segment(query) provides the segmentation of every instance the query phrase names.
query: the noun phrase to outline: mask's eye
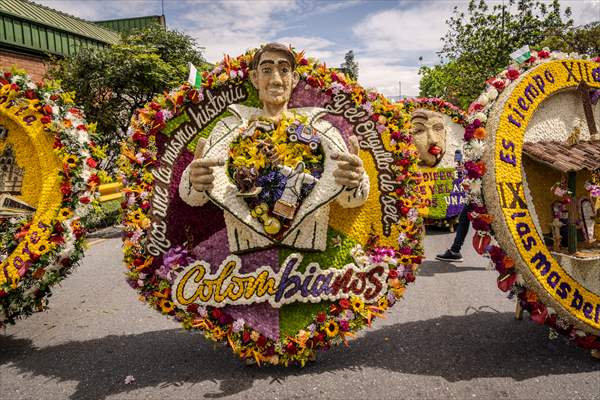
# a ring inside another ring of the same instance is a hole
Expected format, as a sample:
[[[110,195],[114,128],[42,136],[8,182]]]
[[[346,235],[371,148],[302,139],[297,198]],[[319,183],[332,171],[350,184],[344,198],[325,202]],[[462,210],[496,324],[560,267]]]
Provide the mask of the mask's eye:
[[[434,127],[435,130],[439,131],[444,129],[444,125],[442,124],[435,124]]]
[[[269,73],[271,72],[271,68],[269,67],[264,67],[260,70],[264,73]]]

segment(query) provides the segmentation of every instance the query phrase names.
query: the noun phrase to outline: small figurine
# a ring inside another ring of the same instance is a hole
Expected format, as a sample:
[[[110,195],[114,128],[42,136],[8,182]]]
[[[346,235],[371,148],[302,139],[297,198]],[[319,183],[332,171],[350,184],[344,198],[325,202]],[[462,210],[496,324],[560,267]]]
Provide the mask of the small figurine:
[[[287,129],[288,139],[292,142],[298,142],[306,144],[310,147],[313,151],[317,149],[320,142],[320,139],[315,129],[311,126],[302,124],[296,120],[295,122],[289,125]]]
[[[308,184],[316,183],[318,179],[309,174],[303,172],[305,167],[304,162],[299,162],[294,169],[286,166],[279,166],[279,170],[287,179],[285,188],[281,197],[275,204],[273,212],[275,214],[288,219],[292,219],[295,213],[303,185]]]
[[[559,251],[560,249],[562,237],[561,238],[560,228],[565,225],[560,221],[560,220],[556,214],[551,224],[552,235],[553,239],[553,250],[555,251]]]
[[[261,192],[262,188],[260,187],[256,187],[255,184],[258,174],[257,170],[253,167],[250,168],[241,166],[235,172],[233,177],[239,190],[236,196],[247,197],[254,196]]]
[[[258,141],[257,146],[258,150],[263,153],[272,165],[280,165],[280,157],[275,148],[270,138],[266,138],[268,139]]]
[[[263,120],[253,120],[248,126],[242,133],[242,138],[248,138],[254,136],[256,130],[267,132],[273,131],[276,128],[272,122]]]
[[[268,215],[268,206],[266,203],[262,203],[257,206],[251,211],[251,216],[252,216],[262,221],[264,230],[267,234],[272,235],[276,235],[281,229],[281,224],[277,218]]]

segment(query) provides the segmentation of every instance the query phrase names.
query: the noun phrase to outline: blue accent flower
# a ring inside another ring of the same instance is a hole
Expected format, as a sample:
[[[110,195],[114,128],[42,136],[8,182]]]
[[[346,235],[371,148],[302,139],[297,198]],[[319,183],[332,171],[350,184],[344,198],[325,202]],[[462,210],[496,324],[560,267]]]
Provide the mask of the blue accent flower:
[[[258,195],[260,201],[265,202],[270,205],[274,204],[282,195],[286,184],[287,178],[277,171],[271,171],[267,173],[258,177],[256,183],[258,187],[262,187],[262,191]]]

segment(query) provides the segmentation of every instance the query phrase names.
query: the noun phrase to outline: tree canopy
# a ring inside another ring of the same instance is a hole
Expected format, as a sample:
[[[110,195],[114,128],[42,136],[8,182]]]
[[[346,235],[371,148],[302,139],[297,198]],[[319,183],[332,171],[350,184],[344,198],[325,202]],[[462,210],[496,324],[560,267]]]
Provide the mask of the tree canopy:
[[[109,163],[115,160],[119,150],[119,141],[123,138],[131,117],[136,109],[148,102],[156,95],[179,85],[186,80],[188,72],[188,61],[201,68],[205,61],[193,38],[179,32],[167,30],[159,26],[152,26],[142,30],[134,31],[124,35],[118,44],[102,49],[94,49],[84,48],[74,55],[54,61],[47,74],[51,79],[59,80],[65,90],[74,91],[76,103],[84,108],[88,121],[97,122],[97,131],[101,140],[100,145],[107,146]]]
[[[357,62],[355,61],[354,54],[353,50],[349,50],[345,55],[344,59],[344,63],[341,64],[341,68],[348,76],[354,80],[357,80],[358,78],[359,67]]]
[[[440,63],[432,67],[425,66],[420,68],[421,82],[420,96],[441,97],[466,109],[484,88],[485,80],[499,72],[510,63],[510,54],[515,50],[525,45],[535,48],[541,48],[548,44],[551,37],[567,51],[574,51],[572,44],[581,38],[583,33],[579,32],[576,40],[570,35],[579,29],[574,27],[569,7],[562,9],[558,0],[549,4],[536,0],[509,0],[504,3],[491,6],[484,0],[470,0],[466,12],[462,12],[455,6],[452,16],[446,21],[449,30],[442,39],[443,47],[439,53]],[[598,40],[598,36],[591,35],[590,39]]]

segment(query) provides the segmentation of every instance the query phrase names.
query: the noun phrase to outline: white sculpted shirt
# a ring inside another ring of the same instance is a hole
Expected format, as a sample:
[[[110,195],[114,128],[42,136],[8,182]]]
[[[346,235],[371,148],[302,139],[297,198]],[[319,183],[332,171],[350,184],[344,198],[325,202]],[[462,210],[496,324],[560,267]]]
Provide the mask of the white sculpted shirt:
[[[260,222],[251,216],[247,203],[237,194],[238,190],[234,183],[227,177],[226,166],[213,167],[214,181],[214,188],[206,192],[199,192],[193,189],[189,179],[190,167],[188,166],[182,175],[179,187],[180,197],[188,204],[194,206],[202,206],[210,200],[223,209],[228,238],[229,249],[233,253],[269,248],[278,244],[301,250],[325,250],[329,215],[329,202],[335,200],[345,208],[360,207],[366,200],[369,193],[369,178],[365,172],[357,188],[345,188],[337,184],[333,175],[337,162],[330,157],[332,153],[348,151],[343,139],[338,130],[322,118],[326,114],[325,110],[317,108],[300,108],[289,111],[309,117],[309,123],[318,133],[324,154],[323,172],[315,186],[305,198],[297,210],[290,227],[284,234],[283,238],[279,241],[265,233]],[[234,114],[218,122],[208,138],[203,157],[210,158],[227,159],[230,145],[245,129],[251,121],[260,115],[261,110],[240,105],[232,105],[227,109]]]

